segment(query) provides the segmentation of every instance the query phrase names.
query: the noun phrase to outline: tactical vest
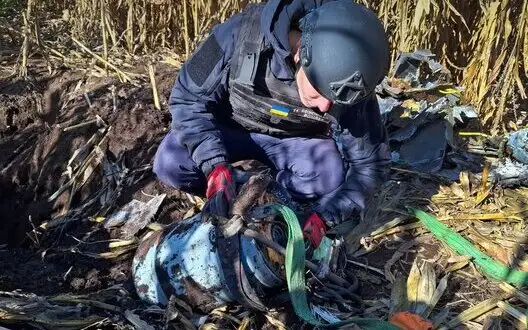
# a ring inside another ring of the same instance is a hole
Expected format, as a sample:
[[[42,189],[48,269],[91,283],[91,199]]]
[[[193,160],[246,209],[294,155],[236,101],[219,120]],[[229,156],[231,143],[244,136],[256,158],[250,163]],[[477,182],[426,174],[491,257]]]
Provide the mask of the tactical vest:
[[[270,46],[266,46],[266,42],[260,28],[260,18],[263,5],[249,5],[244,15],[234,53],[230,63],[229,90],[229,100],[232,107],[232,119],[245,128],[249,130],[277,136],[316,136],[321,137],[330,135],[330,121],[327,114],[322,115],[309,108],[305,108],[299,98],[295,82],[289,84],[276,78],[271,71],[269,64],[274,51]]]

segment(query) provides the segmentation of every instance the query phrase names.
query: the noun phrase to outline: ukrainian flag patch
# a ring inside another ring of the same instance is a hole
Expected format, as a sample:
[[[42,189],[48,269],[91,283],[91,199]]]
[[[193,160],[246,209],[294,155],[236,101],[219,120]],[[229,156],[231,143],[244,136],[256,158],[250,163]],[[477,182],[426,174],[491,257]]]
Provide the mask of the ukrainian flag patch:
[[[290,111],[290,109],[279,105],[272,105],[272,108],[270,109],[270,113],[276,115],[284,117],[287,117]]]

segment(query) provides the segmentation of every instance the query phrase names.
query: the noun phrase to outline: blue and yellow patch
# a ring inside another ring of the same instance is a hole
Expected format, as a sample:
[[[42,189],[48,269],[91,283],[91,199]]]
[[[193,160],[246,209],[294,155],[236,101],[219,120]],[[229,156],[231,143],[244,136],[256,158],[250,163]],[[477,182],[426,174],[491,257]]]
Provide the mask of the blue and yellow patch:
[[[284,117],[287,117],[290,111],[290,109],[279,105],[272,105],[272,108],[270,109],[270,113],[276,115]]]

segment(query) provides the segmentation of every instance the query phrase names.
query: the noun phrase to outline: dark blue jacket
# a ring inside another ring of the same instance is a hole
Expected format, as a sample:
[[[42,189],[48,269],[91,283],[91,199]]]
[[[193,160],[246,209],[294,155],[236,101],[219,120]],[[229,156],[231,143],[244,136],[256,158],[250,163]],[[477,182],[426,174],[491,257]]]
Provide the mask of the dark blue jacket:
[[[217,119],[222,117],[222,109],[228,108],[228,92],[229,62],[235,46],[241,22],[241,14],[236,14],[227,21],[214,27],[210,35],[184,64],[178,76],[170,97],[170,109],[172,116],[172,130],[181,144],[187,147],[194,162],[207,174],[216,163],[227,161],[227,157],[220,133],[216,127]],[[363,210],[366,199],[386,176],[390,160],[390,156],[385,128],[382,123],[376,99],[374,97],[368,101],[361,103],[346,111],[334,123],[334,138],[347,167],[346,180],[340,188],[319,200],[314,208],[329,221],[346,219],[355,211]],[[278,79],[294,80],[294,70],[289,64],[290,49],[288,38],[290,22],[301,17],[308,11],[329,0],[270,0],[266,4],[261,16],[261,28],[267,40],[272,44],[274,51],[270,64],[271,70]]]

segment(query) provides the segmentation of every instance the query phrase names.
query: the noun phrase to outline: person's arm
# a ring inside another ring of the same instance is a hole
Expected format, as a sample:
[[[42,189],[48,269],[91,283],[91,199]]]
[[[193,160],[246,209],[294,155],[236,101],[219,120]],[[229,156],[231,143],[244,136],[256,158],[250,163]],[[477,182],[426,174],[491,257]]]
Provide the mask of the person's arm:
[[[337,224],[348,219],[356,212],[364,211],[366,199],[373,194],[383,181],[387,179],[391,161],[386,129],[383,124],[380,114],[378,103],[374,96],[368,100],[344,111],[339,120],[342,131],[336,142],[344,159],[347,170],[344,182],[339,188],[330,194],[321,198],[313,209],[328,223]]]
[[[202,43],[191,57],[183,64],[171,93],[169,103],[170,110],[172,117],[171,134],[175,134],[179,142],[188,149],[192,159],[207,176],[215,164],[227,162],[227,155],[221,134],[217,127],[213,114],[213,110],[222,115],[222,104],[227,102],[228,96],[227,86],[229,74],[229,63],[240,27],[240,15],[235,15],[227,21],[214,27],[209,37]]]

